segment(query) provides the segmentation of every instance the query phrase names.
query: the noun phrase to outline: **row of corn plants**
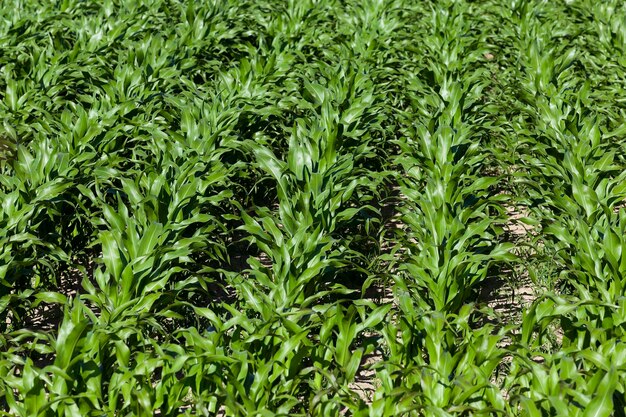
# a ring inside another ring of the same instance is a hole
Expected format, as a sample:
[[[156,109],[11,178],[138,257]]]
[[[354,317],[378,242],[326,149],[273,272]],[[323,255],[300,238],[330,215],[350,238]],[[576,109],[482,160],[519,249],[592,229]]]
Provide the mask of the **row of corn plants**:
[[[589,71],[591,63],[583,57],[599,44],[619,41],[619,28],[612,26],[613,34],[607,31],[605,19],[617,21],[624,15],[623,5],[613,2],[600,5],[587,2],[570,7],[519,1],[506,15],[515,30],[507,33],[508,42],[516,51],[517,68],[508,68],[509,92],[517,91],[506,100],[514,111],[508,116],[509,144],[519,156],[513,175],[515,188],[519,193],[517,204],[529,212],[528,223],[534,226],[531,255],[542,269],[533,273],[535,283],[543,292],[524,313],[507,379],[508,394],[520,403],[520,413],[532,416],[555,415],[622,415],[625,406],[623,345],[623,262],[624,214],[621,206],[626,196],[624,185],[623,144],[619,129],[620,112],[610,108],[614,102],[597,94],[614,75],[613,64],[607,63],[607,73],[601,77]],[[553,13],[557,11],[582,16],[603,16],[587,28],[569,21],[555,21]],[[593,33],[583,38],[581,31]]]
[[[501,199],[495,192],[499,177],[483,175],[489,156],[487,129],[481,125],[485,106],[481,91],[489,84],[483,66],[483,35],[473,27],[469,17],[477,12],[469,5],[456,2],[439,2],[431,7],[412,9],[413,14],[425,13],[427,22],[419,31],[406,34],[414,43],[420,38],[427,52],[414,45],[412,50],[423,69],[407,78],[403,137],[399,139],[398,176],[402,198],[401,221],[404,226],[399,236],[397,269],[394,273],[394,289],[397,311],[385,327],[384,335],[389,357],[377,368],[381,384],[373,402],[374,415],[487,415],[506,409],[501,389],[493,383],[504,352],[498,345],[505,333],[489,325],[475,328],[478,314],[472,301],[493,265],[513,260],[509,246],[498,241],[504,219]]]

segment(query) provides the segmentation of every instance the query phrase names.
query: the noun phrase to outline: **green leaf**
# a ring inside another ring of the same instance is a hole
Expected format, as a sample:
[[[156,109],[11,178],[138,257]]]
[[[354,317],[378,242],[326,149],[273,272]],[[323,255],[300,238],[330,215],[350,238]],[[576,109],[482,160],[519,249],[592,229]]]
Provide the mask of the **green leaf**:
[[[617,385],[618,377],[617,370],[612,366],[599,384],[592,400],[587,406],[583,416],[586,417],[609,417],[614,412],[613,395]]]

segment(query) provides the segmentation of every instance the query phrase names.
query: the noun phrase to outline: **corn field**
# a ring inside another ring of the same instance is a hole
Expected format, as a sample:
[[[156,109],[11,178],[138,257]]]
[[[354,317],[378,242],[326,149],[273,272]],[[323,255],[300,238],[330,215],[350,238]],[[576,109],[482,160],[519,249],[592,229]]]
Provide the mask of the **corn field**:
[[[7,0],[0,3],[0,416],[344,416],[367,417],[426,416],[626,417],[626,3],[621,0],[173,0]]]

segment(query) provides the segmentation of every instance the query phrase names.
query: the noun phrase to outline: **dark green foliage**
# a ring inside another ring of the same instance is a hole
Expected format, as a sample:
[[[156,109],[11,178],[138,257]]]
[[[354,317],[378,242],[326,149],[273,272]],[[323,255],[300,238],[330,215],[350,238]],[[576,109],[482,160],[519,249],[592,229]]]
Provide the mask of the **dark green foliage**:
[[[619,416],[626,405],[626,187],[624,73],[626,46],[626,6],[620,1],[461,0],[425,1],[390,0],[62,1],[9,0],[0,4],[0,416],[167,416],[190,415],[267,416]],[[529,277],[534,296],[514,319],[493,311],[485,295],[497,279],[519,285],[511,271]],[[517,220],[531,230],[514,240],[510,229]]]

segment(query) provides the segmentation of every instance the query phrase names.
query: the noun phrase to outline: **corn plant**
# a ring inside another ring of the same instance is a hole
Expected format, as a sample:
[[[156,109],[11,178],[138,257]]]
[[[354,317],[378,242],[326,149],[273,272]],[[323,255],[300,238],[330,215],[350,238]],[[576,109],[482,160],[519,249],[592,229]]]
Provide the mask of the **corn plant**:
[[[462,415],[467,412],[476,415],[505,415],[506,407],[501,388],[493,382],[498,376],[499,368],[506,351],[497,345],[502,342],[507,329],[497,332],[490,326],[472,330],[471,324],[474,307],[469,304],[464,305],[458,314],[450,314],[429,310],[423,310],[418,302],[414,301],[409,293],[399,293],[399,315],[384,327],[383,334],[389,348],[388,357],[376,370],[381,384],[374,397],[372,407],[360,415]]]

